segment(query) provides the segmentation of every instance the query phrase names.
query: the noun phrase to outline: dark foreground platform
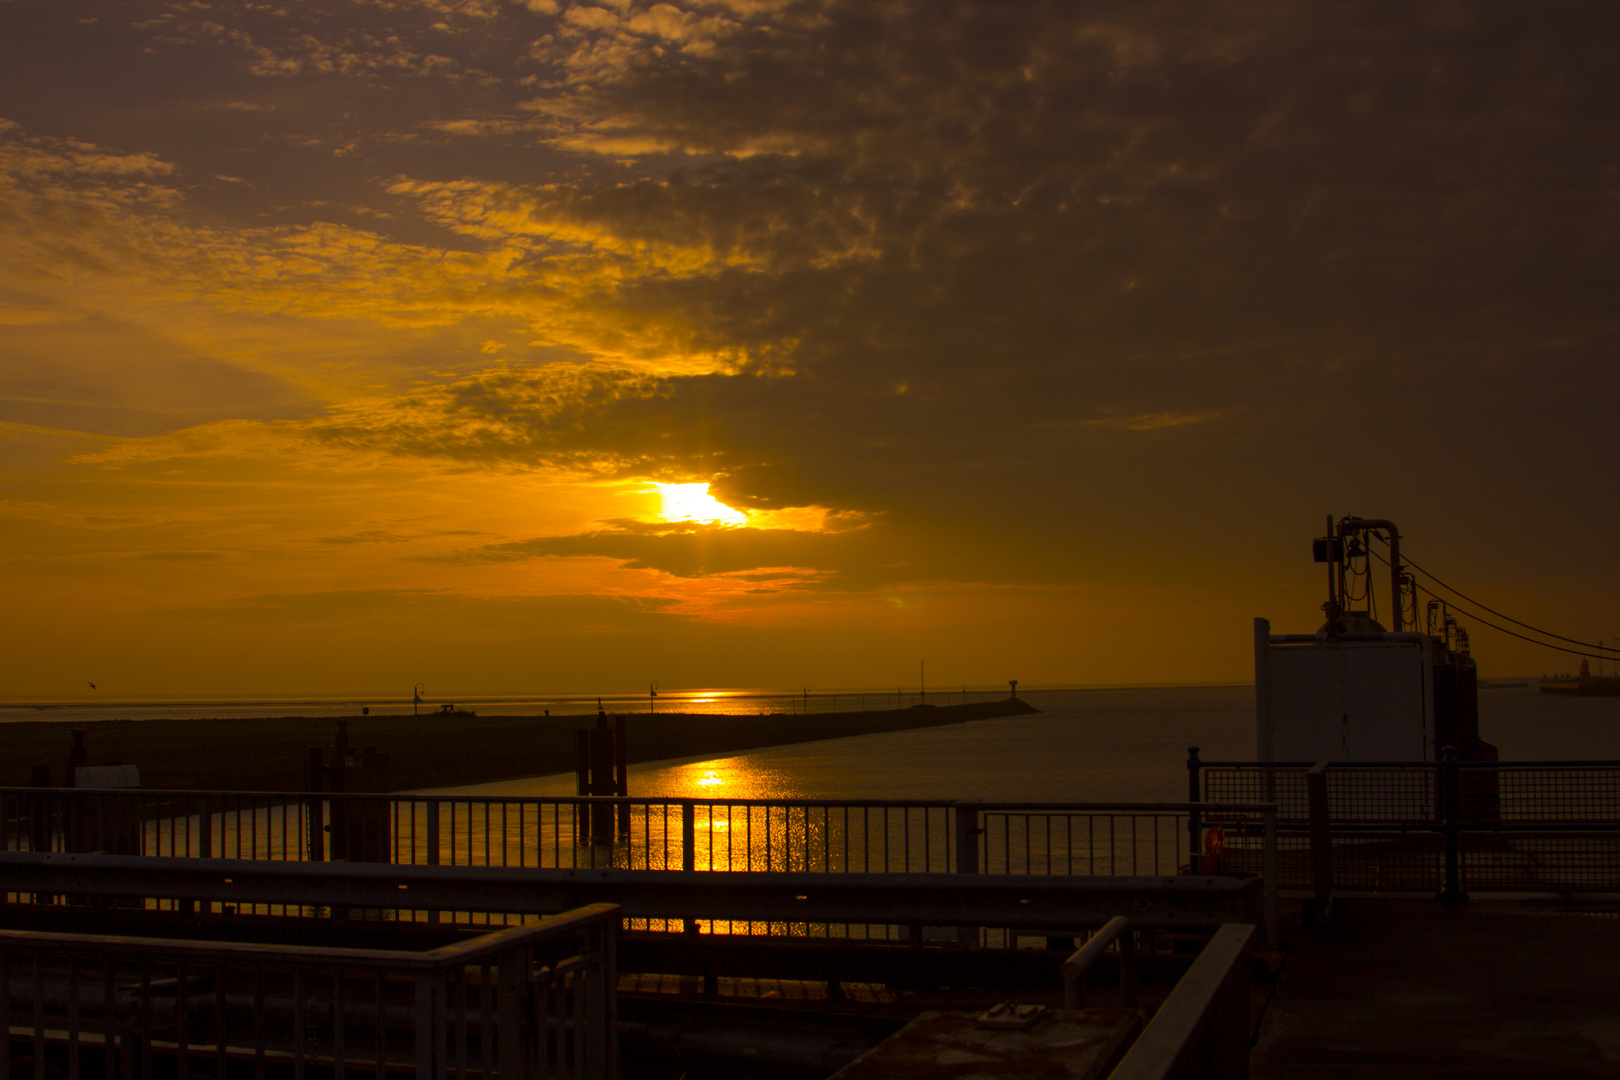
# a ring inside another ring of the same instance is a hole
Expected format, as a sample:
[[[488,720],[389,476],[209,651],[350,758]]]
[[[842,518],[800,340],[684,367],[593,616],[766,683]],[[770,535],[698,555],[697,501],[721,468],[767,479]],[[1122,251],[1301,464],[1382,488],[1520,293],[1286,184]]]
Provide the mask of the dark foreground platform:
[[[1254,1080],[1405,1080],[1534,1080],[1620,1077],[1620,904],[1608,907],[1474,901],[1451,910],[1434,901],[1350,900],[1336,903],[1331,924],[1297,932],[1251,1057]]]

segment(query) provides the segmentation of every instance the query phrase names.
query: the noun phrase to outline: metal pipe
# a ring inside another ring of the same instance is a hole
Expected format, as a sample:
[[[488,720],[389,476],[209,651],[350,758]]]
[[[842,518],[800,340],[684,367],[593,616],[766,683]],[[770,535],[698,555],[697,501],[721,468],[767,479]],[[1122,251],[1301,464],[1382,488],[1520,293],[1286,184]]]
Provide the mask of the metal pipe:
[[[1135,951],[1128,946],[1133,943],[1129,921],[1122,915],[1111,919],[1061,965],[1065,993],[1064,1008],[1069,1011],[1083,1008],[1085,975],[1110,945],[1117,940],[1120,944],[1120,985],[1123,1004],[1135,1006]]]

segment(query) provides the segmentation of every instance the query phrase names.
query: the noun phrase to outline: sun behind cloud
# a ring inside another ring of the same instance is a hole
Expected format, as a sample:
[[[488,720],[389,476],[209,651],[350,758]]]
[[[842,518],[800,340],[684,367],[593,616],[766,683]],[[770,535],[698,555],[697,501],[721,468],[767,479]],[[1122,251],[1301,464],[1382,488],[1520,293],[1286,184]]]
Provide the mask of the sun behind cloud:
[[[657,483],[653,485],[661,499],[660,515],[664,521],[689,521],[737,526],[748,523],[747,515],[720,502],[709,493],[709,484],[705,482],[678,484]]]

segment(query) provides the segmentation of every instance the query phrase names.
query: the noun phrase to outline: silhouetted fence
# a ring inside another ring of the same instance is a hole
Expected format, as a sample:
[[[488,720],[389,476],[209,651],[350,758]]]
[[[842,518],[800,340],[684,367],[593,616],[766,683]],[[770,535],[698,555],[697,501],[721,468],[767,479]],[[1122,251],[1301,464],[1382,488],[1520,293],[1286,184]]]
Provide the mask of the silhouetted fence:
[[[1295,891],[1432,892],[1458,899],[1468,891],[1577,893],[1620,891],[1620,761],[1501,762],[1456,761],[1379,763],[1201,762],[1195,749],[1189,755],[1189,795],[1207,804],[1266,802],[1277,805],[1279,887]],[[1222,826],[1221,812],[1204,810],[1191,823],[1192,849],[1207,866],[1216,857],[1222,869],[1254,869],[1261,854],[1252,843],[1222,839],[1219,857],[1210,855],[1208,837]]]
[[[1172,876],[1187,870],[1185,838],[1202,808],[1181,803],[987,803],[956,801],[734,800],[277,793],[175,792],[136,790],[0,789],[6,850],[102,852],[127,855],[290,861],[340,860],[426,866],[835,874],[972,874],[1070,876]],[[1264,853],[1271,811],[1267,806],[1222,804],[1228,828]],[[85,845],[85,838],[116,837],[117,844]]]
[[[1065,875],[1166,875],[1185,869],[1183,836],[1200,808],[1182,803],[992,803],[949,801],[738,800],[264,793],[0,789],[5,849],[297,861],[333,859],[401,864],[793,872],[1061,874]],[[1260,835],[1266,807],[1222,805],[1222,811]],[[591,828],[603,809],[609,810],[610,828]]]

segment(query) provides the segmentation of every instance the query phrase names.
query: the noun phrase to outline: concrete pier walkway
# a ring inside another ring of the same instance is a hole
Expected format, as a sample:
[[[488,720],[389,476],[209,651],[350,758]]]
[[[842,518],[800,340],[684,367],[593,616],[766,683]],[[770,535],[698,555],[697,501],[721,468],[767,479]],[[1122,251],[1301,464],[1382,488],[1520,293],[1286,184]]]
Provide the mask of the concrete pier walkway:
[[[1436,901],[1344,900],[1336,904],[1330,925],[1294,931],[1289,957],[1262,1021],[1250,1064],[1254,1080],[1346,1080],[1364,1078],[1447,1080],[1548,1080],[1552,1078],[1620,1078],[1620,911],[1560,905],[1474,901],[1450,910]]]

